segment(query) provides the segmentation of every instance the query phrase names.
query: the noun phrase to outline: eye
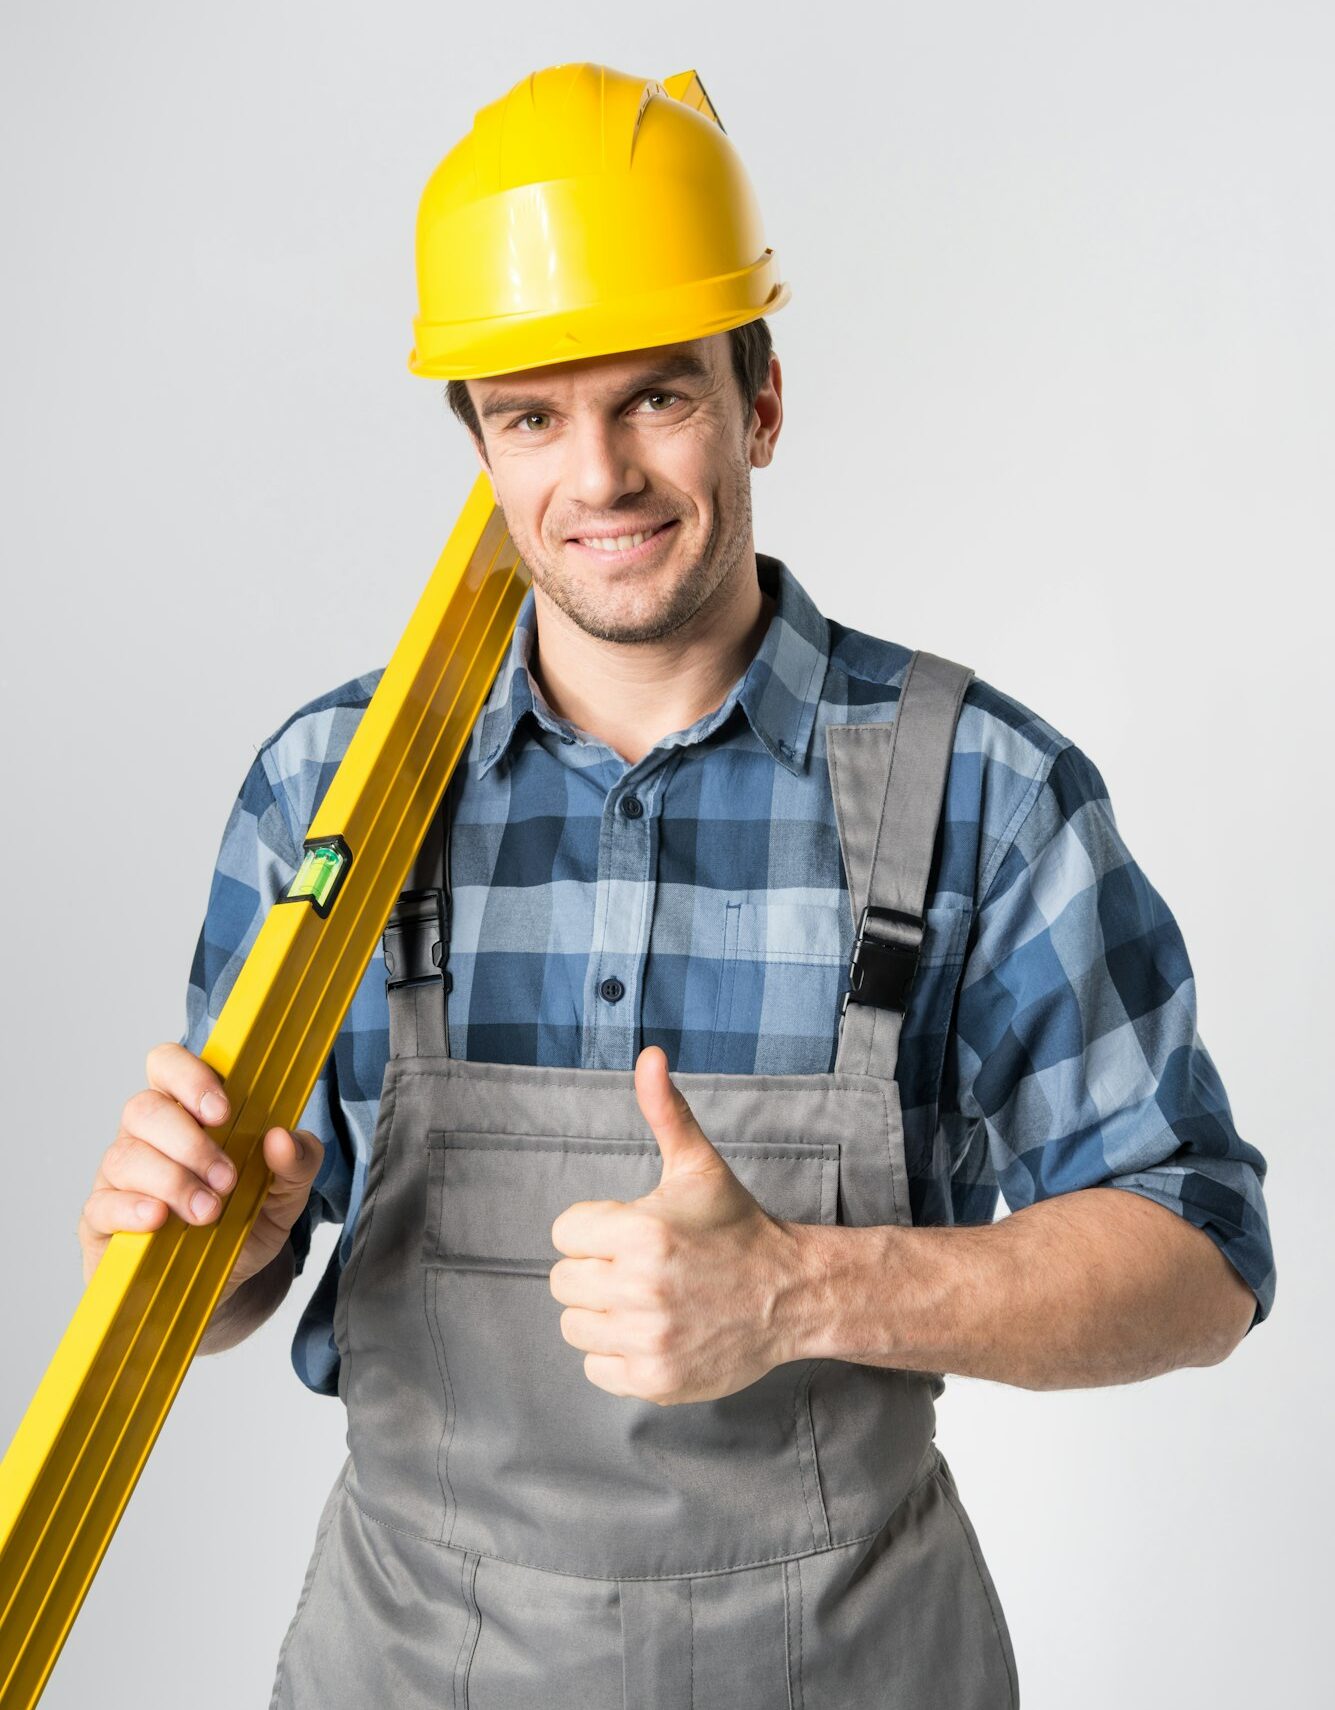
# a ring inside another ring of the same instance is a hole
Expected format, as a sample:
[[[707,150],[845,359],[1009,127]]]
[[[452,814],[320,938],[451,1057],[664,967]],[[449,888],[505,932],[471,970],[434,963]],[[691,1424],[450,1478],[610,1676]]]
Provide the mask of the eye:
[[[542,426],[550,421],[549,415],[545,412],[534,411],[528,413],[517,421],[514,426],[536,432],[542,430]],[[536,428],[530,428],[528,425],[535,422],[539,424]]]
[[[647,404],[651,404],[656,400],[666,400],[668,407],[679,400],[679,395],[664,391],[657,391],[646,394],[642,401]],[[657,409],[653,409],[648,413],[663,413]]]

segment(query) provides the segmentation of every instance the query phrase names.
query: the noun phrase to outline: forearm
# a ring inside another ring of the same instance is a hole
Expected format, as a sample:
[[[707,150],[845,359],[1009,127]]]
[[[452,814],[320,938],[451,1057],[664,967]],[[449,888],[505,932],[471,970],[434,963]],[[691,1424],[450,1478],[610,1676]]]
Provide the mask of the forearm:
[[[910,1370],[951,1372],[1040,1390],[1135,1382],[1182,1366],[1215,1364],[1232,1350],[1251,1323],[1256,1298],[1208,1236],[1146,1197],[1121,1189],[1093,1188],[1043,1201],[989,1225],[960,1228],[789,1226],[798,1233],[799,1278],[787,1295],[793,1357],[826,1357]]]
[[[240,1343],[270,1317],[286,1296],[295,1275],[295,1256],[289,1239],[269,1264],[250,1278],[215,1309],[197,1350],[197,1354],[211,1354],[224,1351]]]

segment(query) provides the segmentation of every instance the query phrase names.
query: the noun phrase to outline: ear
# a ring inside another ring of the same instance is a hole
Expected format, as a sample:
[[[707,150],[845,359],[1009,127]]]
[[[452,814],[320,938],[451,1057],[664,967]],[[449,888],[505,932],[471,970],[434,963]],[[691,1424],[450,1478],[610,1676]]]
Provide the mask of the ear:
[[[783,419],[781,366],[777,355],[771,354],[768,380],[757,396],[753,408],[748,443],[750,463],[754,468],[764,468],[771,462]]]

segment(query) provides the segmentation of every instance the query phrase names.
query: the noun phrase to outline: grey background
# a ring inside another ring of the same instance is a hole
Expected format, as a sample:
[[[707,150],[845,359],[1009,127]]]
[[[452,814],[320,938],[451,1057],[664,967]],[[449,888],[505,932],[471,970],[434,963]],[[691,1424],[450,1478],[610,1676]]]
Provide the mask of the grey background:
[[[1281,1281],[1275,1313],[1226,1364],[1123,1388],[1046,1394],[953,1379],[940,1406],[941,1433],[1012,1623],[1027,1707],[1308,1703],[1328,1673],[1329,1287],[1321,1240],[1331,1195],[1326,1122],[1331,962],[1328,644],[1333,429],[1332,20],[1322,3],[953,4],[732,10],[680,0],[639,22],[623,4],[541,5],[19,3],[0,9],[0,561],[4,572],[0,1075],[6,1143],[0,1439],[7,1441],[80,1295],[77,1212],[149,1045],[180,1032],[185,980],[222,822],[255,746],[303,700],[387,658],[473,474],[439,387],[409,377],[413,217],[425,177],[481,106],[536,66],[585,57],[655,76],[696,65],[750,168],[794,300],[773,321],[789,410],[776,466],[755,479],[758,545],[783,556],[832,616],[961,659],[1055,723],[1101,766],[1128,844],[1180,920],[1197,978],[1200,1023],[1244,1134],[1265,1151]],[[259,1706],[298,1592],[321,1500],[342,1458],[341,1408],[305,1393],[289,1369],[286,1342],[328,1242],[278,1318],[242,1349],[193,1367],[51,1681],[47,1705]]]

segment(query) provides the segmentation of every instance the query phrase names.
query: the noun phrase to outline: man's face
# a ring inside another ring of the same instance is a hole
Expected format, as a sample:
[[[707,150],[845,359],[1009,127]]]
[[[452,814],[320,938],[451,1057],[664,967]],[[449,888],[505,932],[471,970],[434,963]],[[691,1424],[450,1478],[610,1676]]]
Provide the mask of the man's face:
[[[467,383],[483,432],[486,465],[512,537],[541,592],[579,628],[600,639],[626,643],[655,641],[675,633],[737,578],[754,572],[749,469],[768,463],[780,416],[778,363],[748,420],[733,371],[728,335],[720,335],[618,355],[585,359]]]

